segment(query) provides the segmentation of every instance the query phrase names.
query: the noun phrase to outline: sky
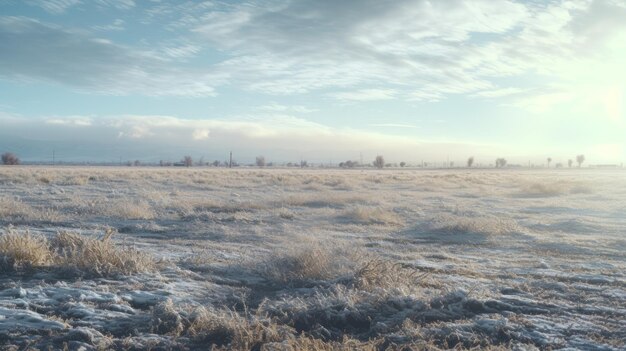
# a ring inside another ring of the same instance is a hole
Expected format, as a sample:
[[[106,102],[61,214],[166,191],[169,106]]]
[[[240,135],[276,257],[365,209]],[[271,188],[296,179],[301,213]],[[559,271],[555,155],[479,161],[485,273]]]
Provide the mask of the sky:
[[[380,153],[390,162],[412,163],[453,161],[462,164],[471,155],[481,164],[493,163],[498,156],[514,164],[543,164],[549,156],[555,164],[585,153],[588,164],[623,163],[626,157],[626,0],[523,1],[503,0],[406,0],[388,1],[366,0],[171,1],[163,0],[0,0],[0,151],[13,151],[25,161],[50,161],[53,149],[57,160],[114,162],[118,160],[176,161],[187,155],[209,161],[225,159],[231,149],[239,162],[250,162],[260,154],[270,161],[340,162],[348,159],[370,161]]]

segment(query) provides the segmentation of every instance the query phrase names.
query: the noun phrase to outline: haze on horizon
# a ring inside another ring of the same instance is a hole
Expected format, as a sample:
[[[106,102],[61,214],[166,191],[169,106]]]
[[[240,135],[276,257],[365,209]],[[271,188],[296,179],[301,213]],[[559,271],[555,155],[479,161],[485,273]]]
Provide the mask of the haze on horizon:
[[[0,0],[0,151],[14,151],[24,160],[48,160],[53,148],[64,161],[94,161],[179,159],[183,154],[221,160],[232,149],[244,163],[261,154],[274,161],[358,160],[361,154],[366,162],[383,153],[389,162],[450,161],[463,162],[469,155],[484,163],[492,163],[496,157],[506,157],[510,163],[542,163],[550,156],[555,164],[585,153],[590,164],[624,162],[626,155],[626,0],[524,1],[492,0],[460,1],[283,1],[222,2],[103,0]]]

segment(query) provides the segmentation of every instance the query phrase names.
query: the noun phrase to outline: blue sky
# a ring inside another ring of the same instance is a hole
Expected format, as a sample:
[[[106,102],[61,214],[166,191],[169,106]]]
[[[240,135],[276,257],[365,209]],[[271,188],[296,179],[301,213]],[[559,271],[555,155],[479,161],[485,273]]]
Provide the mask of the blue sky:
[[[305,158],[315,162],[364,158],[368,160],[381,153],[392,162],[440,162],[448,158],[460,163],[472,155],[485,165],[502,156],[514,163],[543,163],[548,156],[561,163],[583,152],[591,163],[620,163],[626,159],[626,0],[530,1],[484,0],[314,1],[260,1],[256,2],[92,0],[0,0],[0,149],[14,151],[27,160],[46,160],[54,149],[67,160],[167,159],[176,160],[184,154],[221,160],[230,149],[245,163],[261,153],[271,160],[293,161]]]

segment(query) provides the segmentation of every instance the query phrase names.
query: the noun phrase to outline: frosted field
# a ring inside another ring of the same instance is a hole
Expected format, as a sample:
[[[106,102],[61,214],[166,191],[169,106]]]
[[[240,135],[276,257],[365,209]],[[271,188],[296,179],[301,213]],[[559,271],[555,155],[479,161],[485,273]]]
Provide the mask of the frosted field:
[[[236,170],[160,168],[82,168],[0,167],[0,345],[7,350],[41,349],[200,350],[296,350],[547,349],[624,350],[626,337],[626,174],[623,170],[413,170]]]

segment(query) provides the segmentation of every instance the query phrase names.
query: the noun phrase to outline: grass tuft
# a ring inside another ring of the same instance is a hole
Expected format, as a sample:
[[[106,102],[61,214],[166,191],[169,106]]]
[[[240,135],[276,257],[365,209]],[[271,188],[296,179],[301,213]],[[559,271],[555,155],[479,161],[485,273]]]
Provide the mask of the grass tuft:
[[[48,242],[45,237],[32,235],[29,232],[21,233],[9,229],[6,233],[0,236],[0,270],[17,270],[27,268],[32,268],[50,265],[53,261],[53,257],[50,251]]]
[[[109,229],[102,239],[89,238],[74,233],[62,232],[55,237],[52,242],[52,248],[58,256],[62,267],[78,270],[90,275],[101,276],[126,275],[143,272],[154,271],[156,264],[153,258],[133,248],[127,247],[119,247],[110,239],[114,232]]]

